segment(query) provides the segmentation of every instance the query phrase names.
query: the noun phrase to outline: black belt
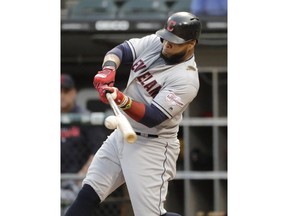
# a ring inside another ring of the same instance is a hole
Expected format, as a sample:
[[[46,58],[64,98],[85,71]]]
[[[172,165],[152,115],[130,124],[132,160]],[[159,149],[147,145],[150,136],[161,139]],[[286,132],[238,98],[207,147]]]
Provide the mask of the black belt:
[[[150,138],[158,138],[158,135],[150,134],[143,133],[137,132],[136,133],[137,135]]]

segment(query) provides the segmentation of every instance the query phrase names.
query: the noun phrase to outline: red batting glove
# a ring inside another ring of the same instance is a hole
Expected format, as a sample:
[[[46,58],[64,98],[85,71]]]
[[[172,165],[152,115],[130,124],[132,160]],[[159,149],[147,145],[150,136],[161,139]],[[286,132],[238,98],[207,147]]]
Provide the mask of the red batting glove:
[[[109,87],[107,85],[99,84],[98,87],[95,87],[97,90],[99,94],[100,99],[103,103],[108,104],[109,104],[109,103],[106,97],[106,92],[105,87]]]
[[[110,93],[113,99],[117,105],[121,108],[125,110],[126,109],[130,108],[132,102],[131,98],[127,96],[120,91],[115,87],[110,87],[106,85],[102,87],[103,91],[102,96],[99,97],[101,98],[105,96],[106,101],[106,93]]]
[[[108,85],[104,85],[100,84],[97,88],[98,93],[99,91],[100,100],[104,103],[108,104],[109,103],[106,97],[106,93],[110,93],[113,99],[117,105],[120,105],[123,100],[124,102],[124,100],[126,96],[116,88],[114,87],[109,87]]]
[[[105,67],[94,76],[93,84],[95,88],[99,91],[98,88],[102,85],[107,85],[112,87],[114,86],[116,71],[114,67],[106,66],[108,67]]]

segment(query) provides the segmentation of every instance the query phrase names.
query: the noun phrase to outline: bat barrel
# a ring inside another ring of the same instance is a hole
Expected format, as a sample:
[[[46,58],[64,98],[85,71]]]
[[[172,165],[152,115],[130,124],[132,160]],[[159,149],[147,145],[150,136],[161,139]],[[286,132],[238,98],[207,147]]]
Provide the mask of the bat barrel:
[[[121,131],[123,135],[125,140],[129,143],[133,143],[137,140],[137,136],[135,132],[131,126],[129,122],[125,116],[121,113],[122,114],[118,115],[119,121],[118,121],[119,123],[118,124],[119,128]]]

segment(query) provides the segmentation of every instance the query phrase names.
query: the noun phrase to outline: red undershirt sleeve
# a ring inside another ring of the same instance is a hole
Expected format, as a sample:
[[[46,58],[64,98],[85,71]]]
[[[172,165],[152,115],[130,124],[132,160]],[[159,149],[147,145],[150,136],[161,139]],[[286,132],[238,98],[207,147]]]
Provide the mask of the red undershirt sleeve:
[[[138,122],[148,127],[154,127],[169,118],[163,113],[155,106],[152,104],[149,106],[142,103],[136,101],[132,101],[131,107],[128,109],[127,109],[123,111],[133,119]]]

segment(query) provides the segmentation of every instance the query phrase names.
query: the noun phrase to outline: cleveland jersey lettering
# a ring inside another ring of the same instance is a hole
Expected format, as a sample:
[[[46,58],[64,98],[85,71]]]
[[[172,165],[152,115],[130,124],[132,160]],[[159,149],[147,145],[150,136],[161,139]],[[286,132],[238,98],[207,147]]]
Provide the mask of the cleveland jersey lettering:
[[[157,95],[161,88],[161,85],[157,83],[157,82],[154,78],[153,80],[153,76],[148,70],[147,72],[137,77],[137,79],[139,82],[152,98],[153,98]]]
[[[132,65],[131,70],[132,71],[137,72],[141,69],[145,68],[146,66],[142,60],[140,58],[140,60],[136,62],[136,63]]]

